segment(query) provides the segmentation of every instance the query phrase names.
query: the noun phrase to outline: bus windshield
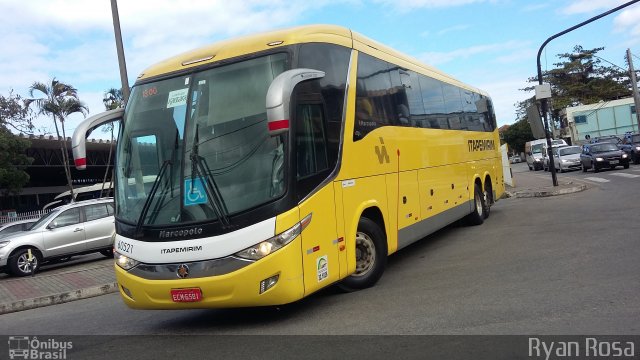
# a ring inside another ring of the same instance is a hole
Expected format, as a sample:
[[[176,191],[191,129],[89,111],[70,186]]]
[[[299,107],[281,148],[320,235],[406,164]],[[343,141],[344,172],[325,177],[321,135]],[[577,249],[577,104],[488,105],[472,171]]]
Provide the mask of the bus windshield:
[[[287,152],[285,134],[273,138],[268,135],[265,102],[267,90],[275,77],[287,69],[287,54],[278,53],[209,69],[199,72],[135,86],[126,110],[124,125],[118,146],[116,218],[130,223],[144,225],[159,225],[220,219],[256,207],[284,195],[284,157]]]

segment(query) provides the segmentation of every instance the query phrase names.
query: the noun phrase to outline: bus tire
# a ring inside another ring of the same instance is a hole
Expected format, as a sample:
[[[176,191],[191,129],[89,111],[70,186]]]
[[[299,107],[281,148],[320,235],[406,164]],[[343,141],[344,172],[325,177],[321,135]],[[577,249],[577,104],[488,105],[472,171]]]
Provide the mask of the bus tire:
[[[485,189],[483,193],[483,204],[484,208],[483,209],[484,213],[483,215],[485,220],[489,217],[490,213],[490,208],[493,203],[493,194],[492,187],[490,181],[486,181],[485,184]]]
[[[367,218],[363,217],[359,221],[356,236],[355,248],[356,262],[356,271],[351,275],[338,284],[339,288],[346,292],[350,292],[371,287],[379,280],[385,270],[387,259],[387,249],[385,235],[378,225],[373,221]]]
[[[472,225],[479,225],[483,223],[485,218],[485,209],[486,207],[482,190],[478,184],[475,184],[474,189],[474,197],[473,212],[468,215],[465,219],[467,224]]]

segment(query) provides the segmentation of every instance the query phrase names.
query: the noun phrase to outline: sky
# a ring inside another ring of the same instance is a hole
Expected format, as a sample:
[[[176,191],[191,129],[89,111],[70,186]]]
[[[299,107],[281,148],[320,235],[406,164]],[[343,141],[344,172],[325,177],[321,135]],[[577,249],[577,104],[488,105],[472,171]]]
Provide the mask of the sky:
[[[533,95],[520,90],[528,85],[527,79],[536,75],[536,56],[539,48],[548,37],[626,2],[613,0],[278,0],[118,0],[118,4],[129,80],[131,84],[146,67],[166,58],[191,49],[241,35],[308,24],[332,24],[344,26],[436,67],[466,83],[489,92],[494,102],[499,125],[512,124],[516,119],[514,104]],[[29,98],[28,88],[34,81],[49,82],[54,77],[77,88],[80,99],[88,105],[91,115],[104,111],[102,100],[105,90],[121,87],[110,6],[110,0],[0,0],[0,95],[8,96],[10,90]],[[627,48],[631,49],[638,69],[640,65],[640,2],[550,42],[542,53],[542,69],[550,69],[558,62],[557,53],[571,53],[576,44],[585,48],[606,47],[598,55],[606,61],[626,68],[625,54]],[[36,122],[38,133],[54,134],[52,119],[39,118]],[[84,118],[80,115],[72,115],[65,124],[69,135]]]

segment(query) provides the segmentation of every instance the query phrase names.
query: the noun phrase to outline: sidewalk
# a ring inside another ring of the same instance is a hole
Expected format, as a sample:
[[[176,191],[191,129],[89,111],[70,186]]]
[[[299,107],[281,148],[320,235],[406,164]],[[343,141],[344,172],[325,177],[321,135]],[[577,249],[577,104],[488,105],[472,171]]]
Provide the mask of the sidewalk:
[[[555,196],[579,192],[587,189],[586,185],[575,182],[570,179],[557,174],[558,186],[553,186],[551,175],[549,172],[526,172],[514,173],[514,187],[506,185],[506,193],[507,197],[527,198],[534,197],[544,197]]]
[[[115,279],[115,274],[113,268],[113,262],[106,261],[99,264],[88,264],[72,270],[47,274],[47,270],[32,277],[7,278],[0,281],[0,314],[15,312],[45,306],[58,304],[67,302],[106,294],[118,291]]]

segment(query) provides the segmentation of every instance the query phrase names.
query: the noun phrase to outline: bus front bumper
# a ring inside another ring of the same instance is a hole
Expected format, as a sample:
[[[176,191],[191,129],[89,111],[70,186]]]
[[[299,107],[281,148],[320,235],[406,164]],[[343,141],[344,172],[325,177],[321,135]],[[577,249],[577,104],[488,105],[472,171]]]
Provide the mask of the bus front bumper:
[[[133,275],[116,264],[115,270],[119,291],[122,298],[129,307],[137,309],[179,309],[243,307],[277,305],[288,303],[301,299],[304,295],[303,271],[300,247],[300,239],[298,238],[283,248],[270,255],[236,271],[223,275],[206,277],[181,279],[176,275],[176,280],[152,280]],[[201,293],[201,300],[193,302],[175,302],[172,297],[172,291],[180,289],[199,289]],[[261,281],[277,276],[277,284],[260,294]]]

